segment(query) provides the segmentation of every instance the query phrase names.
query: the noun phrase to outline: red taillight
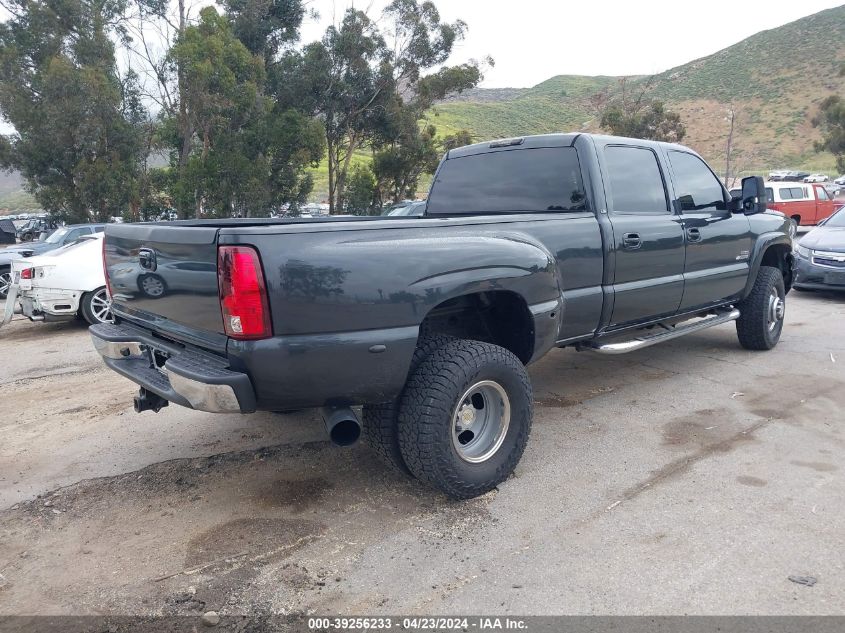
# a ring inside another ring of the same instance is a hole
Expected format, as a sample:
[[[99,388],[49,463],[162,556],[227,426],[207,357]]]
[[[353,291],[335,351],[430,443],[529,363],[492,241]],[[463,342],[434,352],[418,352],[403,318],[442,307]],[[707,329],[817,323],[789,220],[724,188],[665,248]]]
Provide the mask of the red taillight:
[[[110,286],[110,282],[108,272],[108,268],[106,262],[106,245],[105,238],[102,238],[102,261],[105,284],[108,295],[110,299],[113,295],[112,290]]]
[[[26,279],[30,280],[34,278],[34,268],[29,267],[31,268],[26,268],[21,271],[21,276],[20,274],[21,279]]]
[[[225,331],[228,336],[238,339],[260,339],[272,336],[272,331],[265,284],[260,261],[257,253],[252,247],[242,246],[220,246],[218,252],[218,277],[219,293]]]

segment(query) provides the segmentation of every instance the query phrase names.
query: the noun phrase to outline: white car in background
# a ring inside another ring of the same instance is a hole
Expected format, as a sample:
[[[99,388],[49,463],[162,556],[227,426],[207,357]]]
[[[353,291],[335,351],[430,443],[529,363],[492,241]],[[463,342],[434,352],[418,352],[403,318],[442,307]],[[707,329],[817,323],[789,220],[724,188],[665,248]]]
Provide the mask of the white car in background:
[[[102,264],[102,247],[103,233],[84,237],[76,242],[43,255],[15,260],[12,265],[12,282],[6,304],[3,325],[10,320],[18,302],[23,315],[34,321],[59,321],[72,319],[80,316],[91,324],[113,322]]]
[[[811,174],[803,179],[803,182],[808,183],[818,183],[827,182],[829,179],[827,175],[821,174]]]

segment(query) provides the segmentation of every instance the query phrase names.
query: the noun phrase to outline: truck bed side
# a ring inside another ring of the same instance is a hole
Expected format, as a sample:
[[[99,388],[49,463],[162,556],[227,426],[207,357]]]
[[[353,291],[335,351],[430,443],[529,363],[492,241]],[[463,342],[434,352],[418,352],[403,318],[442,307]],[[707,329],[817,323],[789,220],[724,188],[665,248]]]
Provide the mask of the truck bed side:
[[[226,354],[233,370],[246,372],[253,381],[259,408],[376,402],[395,397],[405,380],[421,325],[434,314],[459,320],[467,301],[501,298],[525,321],[532,340],[521,348],[524,362],[537,358],[562,339],[593,334],[602,308],[602,245],[598,224],[592,212],[531,214],[490,217],[399,219],[381,221],[263,225],[108,227],[107,265],[111,276],[124,270],[123,291],[115,290],[116,314],[165,336]],[[225,338],[217,295],[215,261],[217,245],[251,245],[260,253],[269,299],[274,337],[253,342]],[[148,297],[130,271],[134,265],[138,276],[149,275],[132,262],[145,247],[158,253],[157,269],[167,289],[159,297]]]

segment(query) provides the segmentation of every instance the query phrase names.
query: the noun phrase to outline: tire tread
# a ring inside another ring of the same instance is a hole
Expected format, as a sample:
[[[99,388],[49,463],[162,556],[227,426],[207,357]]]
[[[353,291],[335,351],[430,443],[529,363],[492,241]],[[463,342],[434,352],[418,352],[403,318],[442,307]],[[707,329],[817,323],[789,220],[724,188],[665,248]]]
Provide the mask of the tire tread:
[[[411,376],[404,392],[399,412],[399,444],[404,461],[412,474],[420,480],[436,487],[452,497],[460,499],[472,498],[493,489],[510,475],[521,458],[529,437],[533,412],[533,397],[530,381],[521,361],[509,351],[496,345],[472,340],[455,339],[431,352]],[[525,423],[518,426],[518,435],[515,439],[514,449],[497,468],[493,476],[482,482],[465,480],[453,465],[451,447],[444,448],[443,424],[450,425],[455,401],[460,394],[455,392],[485,366],[491,364],[501,367],[518,377],[519,387],[526,396],[523,411],[511,410],[512,422],[524,419]]]
[[[736,328],[739,341],[744,348],[752,350],[770,350],[777,344],[779,337],[773,341],[769,338],[766,326],[769,294],[773,286],[783,288],[783,279],[780,269],[768,266],[761,266],[756,277],[751,293],[736,306],[740,311],[740,316],[736,323]]]

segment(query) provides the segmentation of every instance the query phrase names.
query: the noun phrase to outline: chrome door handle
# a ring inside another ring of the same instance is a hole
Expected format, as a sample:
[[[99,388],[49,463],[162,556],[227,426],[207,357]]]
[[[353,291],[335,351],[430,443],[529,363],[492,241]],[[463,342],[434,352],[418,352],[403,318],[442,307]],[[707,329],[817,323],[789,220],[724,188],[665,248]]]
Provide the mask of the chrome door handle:
[[[625,249],[629,249],[633,250],[641,247],[642,243],[641,237],[636,233],[627,233],[623,235],[623,246]]]
[[[687,235],[690,242],[697,242],[701,240],[701,234],[699,228],[688,228],[687,231]]]

